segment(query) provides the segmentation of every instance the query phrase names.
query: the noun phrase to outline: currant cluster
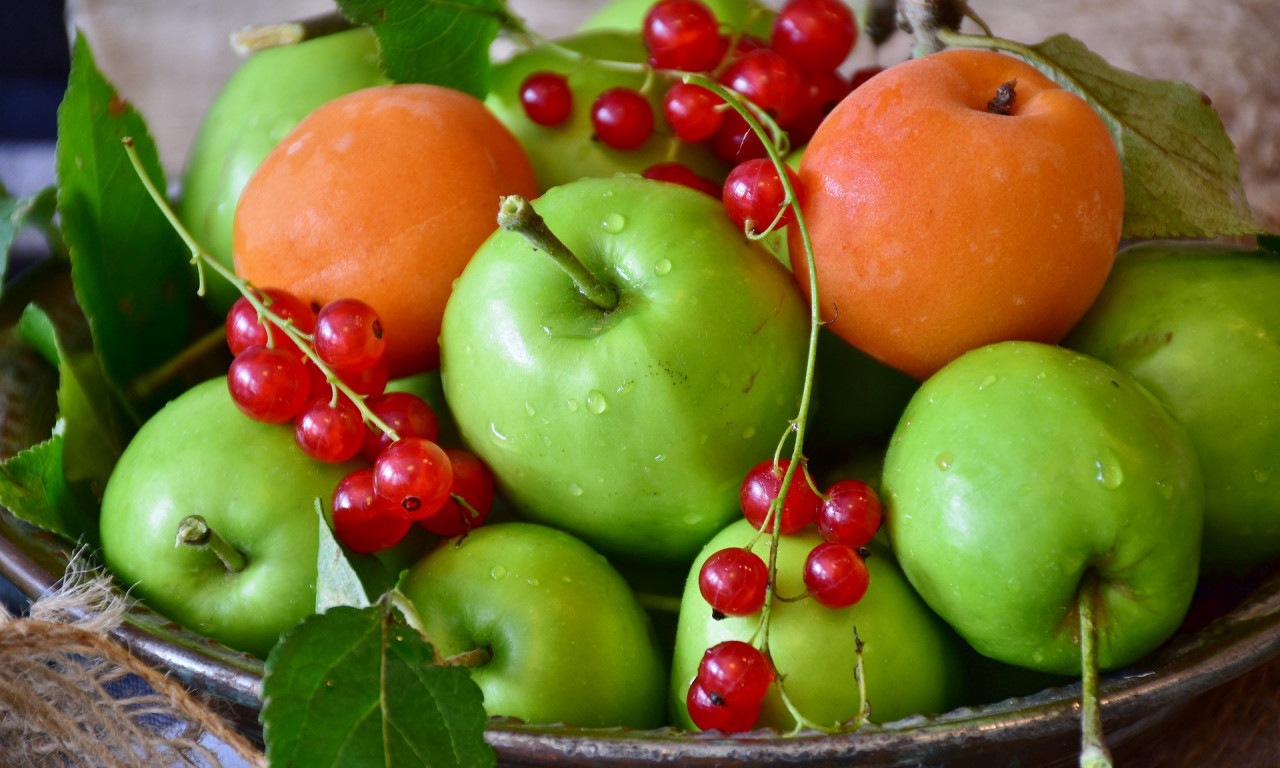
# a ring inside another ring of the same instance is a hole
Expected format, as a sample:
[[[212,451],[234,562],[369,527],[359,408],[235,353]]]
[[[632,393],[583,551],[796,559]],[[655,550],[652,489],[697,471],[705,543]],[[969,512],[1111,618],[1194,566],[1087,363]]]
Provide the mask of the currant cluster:
[[[747,34],[725,34],[713,11],[699,0],[660,0],[649,9],[642,27],[642,39],[649,53],[649,65],[659,70],[708,75],[771,118],[795,146],[807,141],[827,113],[858,84],[879,69],[861,69],[850,78],[839,72],[858,40],[858,26],[850,8],[840,0],[789,0],[779,9],[768,40]],[[776,226],[786,225],[785,191],[762,140],[745,119],[714,92],[694,83],[679,81],[670,85],[662,96],[662,113],[673,137],[682,142],[706,144],[714,155],[734,168],[723,186],[676,162],[660,163],[642,172],[647,177],[683,184],[724,200],[730,219],[752,234],[760,234],[781,217]],[[611,88],[593,98],[590,115],[596,139],[613,148],[624,150],[640,146],[654,133],[657,121],[647,96],[632,88]],[[521,86],[520,99],[526,114],[533,122],[550,127],[563,123],[572,112],[574,97],[565,75],[548,71],[532,73]]]
[[[379,551],[400,542],[414,523],[442,536],[458,535],[484,522],[494,498],[494,478],[482,461],[466,451],[441,448],[436,442],[439,424],[431,406],[415,394],[386,391],[388,376],[381,323],[374,309],[363,301],[347,298],[332,301],[316,310],[289,291],[265,287],[253,295],[275,318],[269,320],[248,296],[237,299],[226,316],[226,340],[234,357],[228,373],[228,388],[237,407],[250,418],[267,423],[293,422],[296,443],[313,460],[341,463],[361,455],[373,465],[354,471],[339,482],[331,501],[335,534],[349,549],[364,553]],[[314,356],[300,348],[298,341],[311,345]]]
[[[839,480],[820,495],[806,469],[796,471],[780,506],[774,503],[780,496],[789,460],[767,460],[755,465],[745,477],[739,494],[743,514],[756,530],[771,534],[778,514],[777,527],[782,535],[794,534],[815,523],[824,541],[808,553],[803,573],[806,595],[831,608],[843,608],[857,603],[865,594],[870,582],[862,550],[877,532],[882,516],[878,494],[861,480]],[[700,728],[739,731],[751,729],[758,717],[763,698],[776,675],[765,653],[751,644],[728,640],[708,649],[686,697],[691,720]],[[770,567],[748,546],[722,549],[708,556],[699,572],[698,589],[717,617],[753,615],[764,608],[770,592]]]

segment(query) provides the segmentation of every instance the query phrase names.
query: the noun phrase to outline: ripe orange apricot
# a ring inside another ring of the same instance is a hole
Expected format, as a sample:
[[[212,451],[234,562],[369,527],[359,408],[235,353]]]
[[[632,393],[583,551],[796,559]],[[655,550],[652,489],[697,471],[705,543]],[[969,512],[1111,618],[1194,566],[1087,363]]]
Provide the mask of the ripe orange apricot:
[[[328,102],[305,117],[264,160],[243,190],[235,215],[233,249],[236,272],[257,286],[284,288],[315,304],[346,297],[361,299],[376,309],[383,324],[388,369],[395,378],[439,366],[438,339],[442,315],[452,284],[479,245],[494,231],[502,194],[536,195],[537,187],[529,161],[515,138],[477,99],[457,91],[432,85],[401,84],[366,88]]]
[[[806,148],[800,167],[802,210],[812,238],[822,313],[837,335],[876,358],[921,380],[969,349],[1002,340],[1059,341],[1092,304],[1109,273],[1119,241],[1124,204],[1122,169],[1117,149],[1102,119],[1083,99],[1063,89],[1019,59],[989,51],[954,49],[893,66],[859,87],[830,113]],[[790,227],[789,244],[794,270],[807,292],[807,268],[797,227]],[[987,108],[1005,83],[1014,95],[1005,115]]]

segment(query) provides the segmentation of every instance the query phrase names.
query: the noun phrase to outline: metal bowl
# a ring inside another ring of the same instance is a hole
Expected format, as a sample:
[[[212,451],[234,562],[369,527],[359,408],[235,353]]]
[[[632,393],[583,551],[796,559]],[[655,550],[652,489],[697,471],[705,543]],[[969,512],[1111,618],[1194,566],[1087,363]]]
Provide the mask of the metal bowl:
[[[493,720],[487,734],[503,765],[518,766],[722,766],[988,766],[1073,765],[1078,758],[1080,724],[1079,683],[930,717],[916,717],[835,736],[811,733],[785,737],[766,731],[737,735],[689,734],[671,729],[637,731],[620,729],[590,730]],[[1195,622],[1199,628],[1181,632],[1140,662],[1101,677],[1100,691],[1106,740],[1113,749],[1134,742],[1196,697],[1280,656],[1280,569],[1273,569],[1244,583],[1233,582],[1228,602],[1216,593],[1192,607],[1202,616],[1206,604],[1221,615]],[[141,659],[188,685],[227,702],[244,733],[261,740],[258,718],[263,662],[186,630],[141,605],[133,605],[113,636]],[[35,528],[0,508],[0,574],[33,600],[60,580],[74,549],[65,540]],[[35,427],[24,423],[39,396],[56,386],[37,361],[0,341],[0,444],[9,445]]]

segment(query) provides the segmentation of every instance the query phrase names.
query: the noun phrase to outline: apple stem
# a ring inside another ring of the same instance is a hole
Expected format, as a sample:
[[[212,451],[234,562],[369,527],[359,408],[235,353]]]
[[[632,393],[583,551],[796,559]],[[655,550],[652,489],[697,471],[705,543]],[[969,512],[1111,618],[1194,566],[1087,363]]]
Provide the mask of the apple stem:
[[[532,204],[522,196],[510,195],[502,198],[498,215],[498,225],[504,230],[514,232],[524,237],[531,247],[544,252],[554,260],[572,280],[580,293],[600,309],[606,311],[614,309],[619,299],[616,288],[599,280],[565,244],[550,230],[545,221],[533,208]]]
[[[487,647],[480,647],[443,658],[438,662],[440,666],[460,666],[470,668],[482,666],[492,660],[493,656],[492,650]]]
[[[1104,742],[1098,687],[1098,669],[1097,630],[1095,612],[1101,594],[1098,588],[1096,575],[1089,570],[1081,587],[1078,608],[1080,626],[1082,669],[1082,737],[1079,764],[1082,768],[1112,768],[1112,758]]]
[[[185,517],[178,524],[175,546],[183,545],[208,549],[214,553],[230,573],[240,573],[247,565],[247,558],[224,538],[208,526],[207,522],[202,516],[193,514]]]

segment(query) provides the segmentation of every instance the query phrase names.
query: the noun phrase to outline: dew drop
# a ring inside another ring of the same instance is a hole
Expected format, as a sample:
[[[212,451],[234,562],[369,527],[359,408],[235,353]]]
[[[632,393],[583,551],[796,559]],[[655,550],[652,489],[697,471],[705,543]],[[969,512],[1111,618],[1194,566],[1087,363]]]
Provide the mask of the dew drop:
[[[749,426],[743,431],[742,435],[744,439],[750,439],[755,436],[756,432],[756,428],[753,426]]]
[[[540,585],[540,581],[534,577],[530,577],[532,578],[527,579],[527,583],[531,586],[536,587]]]
[[[629,394],[634,388],[635,384],[635,380],[628,379],[623,382],[616,390],[617,393],[622,395]]]
[[[508,575],[508,571],[504,566],[496,565],[490,570],[490,575],[493,580],[500,580],[504,578]]]
[[[581,496],[584,492],[582,487],[576,483],[571,482],[568,487],[568,493],[573,496]]]
[[[615,213],[611,213],[605,215],[601,224],[602,229],[606,232],[612,234],[617,234],[623,231],[626,225],[626,218],[620,214]]]
[[[1123,469],[1114,453],[1109,450],[1104,450],[1100,456],[1095,459],[1095,479],[1102,487],[1111,490],[1118,488],[1124,481]]]
[[[693,526],[700,524],[702,522],[702,518],[695,513],[686,513],[682,519],[686,525]]]
[[[663,258],[656,262],[653,268],[655,275],[662,276],[669,274],[672,268],[672,264],[669,259]]]
[[[544,434],[541,437],[544,446],[549,447],[552,445],[552,440],[549,435]]]
[[[505,443],[509,441],[509,437],[499,429],[496,423],[492,422],[489,425],[489,429],[492,439],[497,443]]]
[[[601,414],[607,409],[608,405],[607,401],[603,393],[597,390],[590,390],[586,397],[586,403],[588,410],[595,414]]]
[[[536,411],[532,403],[528,401],[524,403],[526,413],[531,417],[536,415]]]
[[[981,381],[978,387],[979,391],[983,390],[997,382],[997,377],[993,375],[988,375]]]
[[[1156,482],[1158,492],[1162,499],[1166,501],[1172,500],[1174,493],[1172,484],[1164,481],[1158,481]]]
[[[566,404],[569,411],[572,412],[577,412],[579,405],[576,399],[569,399]]]
[[[947,471],[952,467],[954,460],[954,455],[949,452],[945,452],[938,455],[935,461],[940,470]]]
[[[1267,470],[1260,468],[1253,469],[1253,476],[1256,482],[1260,483],[1260,484],[1268,482],[1269,478],[1269,473]]]
[[[658,454],[653,457],[654,462],[664,462],[666,458],[665,454]]]

